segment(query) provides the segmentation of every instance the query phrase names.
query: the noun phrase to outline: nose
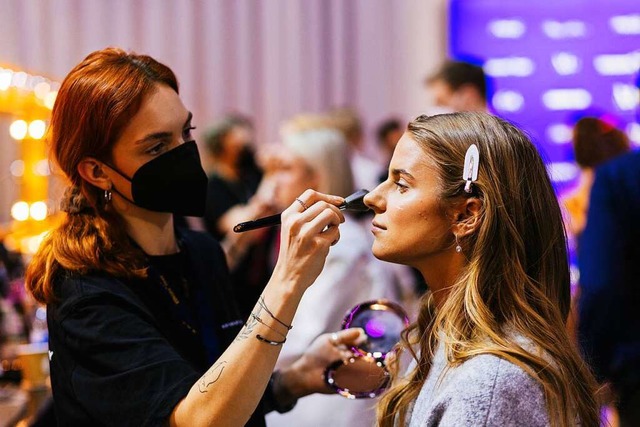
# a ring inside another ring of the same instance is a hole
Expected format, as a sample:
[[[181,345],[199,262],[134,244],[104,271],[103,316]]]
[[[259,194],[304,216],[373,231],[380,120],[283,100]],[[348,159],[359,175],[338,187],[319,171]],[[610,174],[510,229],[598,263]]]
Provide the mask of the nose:
[[[384,209],[384,202],[381,192],[382,186],[384,183],[380,184],[370,192],[363,197],[363,201],[367,207],[374,211],[375,214],[382,212]]]

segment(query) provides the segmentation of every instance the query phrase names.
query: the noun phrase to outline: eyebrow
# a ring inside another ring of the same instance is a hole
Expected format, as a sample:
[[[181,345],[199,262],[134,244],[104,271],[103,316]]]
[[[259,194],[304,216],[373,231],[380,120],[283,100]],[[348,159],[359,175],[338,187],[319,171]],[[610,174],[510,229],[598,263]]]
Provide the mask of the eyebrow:
[[[136,141],[136,144],[141,144],[172,137],[172,132],[158,132],[149,134],[142,138]],[[182,128],[189,126],[193,117],[192,112],[188,111],[188,116]]]
[[[406,176],[407,178],[415,180],[414,176],[410,174],[407,170],[403,169],[392,169],[391,172],[392,175],[399,175]]]

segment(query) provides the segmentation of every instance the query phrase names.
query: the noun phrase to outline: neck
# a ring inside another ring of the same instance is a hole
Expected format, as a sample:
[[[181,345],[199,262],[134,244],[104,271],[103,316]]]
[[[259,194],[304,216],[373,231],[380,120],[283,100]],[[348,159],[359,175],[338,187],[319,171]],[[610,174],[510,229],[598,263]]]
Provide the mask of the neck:
[[[176,253],[179,251],[176,240],[173,222],[173,215],[169,213],[159,213],[153,212],[151,216],[147,211],[144,217],[140,216],[127,214],[123,216],[126,226],[128,235],[134,240],[147,255],[166,255]]]
[[[450,291],[456,282],[463,270],[466,261],[465,254],[455,252],[455,248],[451,247],[445,251],[426,261],[421,265],[416,266],[422,275],[428,287],[432,294],[434,303],[438,308],[442,306],[448,297]]]
[[[147,221],[127,221],[128,229],[128,233],[133,239],[143,250],[147,255],[165,255],[177,253],[179,250],[177,244],[173,223],[173,216],[169,213],[167,220],[162,223],[151,223]]]

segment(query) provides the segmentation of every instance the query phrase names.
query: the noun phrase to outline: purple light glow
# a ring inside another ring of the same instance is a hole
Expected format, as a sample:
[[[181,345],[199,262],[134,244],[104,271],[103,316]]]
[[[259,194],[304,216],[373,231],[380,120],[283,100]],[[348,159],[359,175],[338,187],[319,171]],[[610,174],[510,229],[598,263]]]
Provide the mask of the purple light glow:
[[[385,323],[375,318],[371,318],[366,324],[364,329],[367,335],[372,338],[380,338],[384,336],[385,332]]]
[[[634,78],[640,66],[640,10],[637,0],[565,0],[561,2],[550,2],[545,0],[517,1],[489,0],[450,0],[450,54],[452,58],[482,64],[489,78],[492,92],[489,96],[492,109],[498,115],[517,124],[530,134],[547,159],[555,186],[560,193],[574,186],[577,176],[569,133],[565,130],[585,115],[614,117],[619,128],[628,132],[636,145],[640,145],[636,129],[631,123],[635,121],[638,98],[634,85]]]

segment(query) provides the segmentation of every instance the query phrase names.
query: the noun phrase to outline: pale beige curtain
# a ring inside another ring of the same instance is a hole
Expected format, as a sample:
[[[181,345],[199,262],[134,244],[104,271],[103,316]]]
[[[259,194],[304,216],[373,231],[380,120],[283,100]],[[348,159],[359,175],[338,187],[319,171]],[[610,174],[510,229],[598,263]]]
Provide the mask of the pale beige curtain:
[[[437,66],[445,56],[446,0],[0,0],[0,64],[12,64],[34,73],[42,73],[51,78],[62,79],[70,69],[90,52],[111,45],[149,54],[170,66],[178,76],[184,103],[193,111],[199,132],[220,115],[229,111],[243,112],[255,119],[259,143],[275,142],[280,123],[290,115],[304,111],[319,111],[333,106],[348,105],[356,108],[364,117],[368,148],[373,148],[371,132],[380,121],[392,115],[407,119],[425,111],[429,101],[422,84],[423,77]],[[0,145],[7,136],[0,134]]]

